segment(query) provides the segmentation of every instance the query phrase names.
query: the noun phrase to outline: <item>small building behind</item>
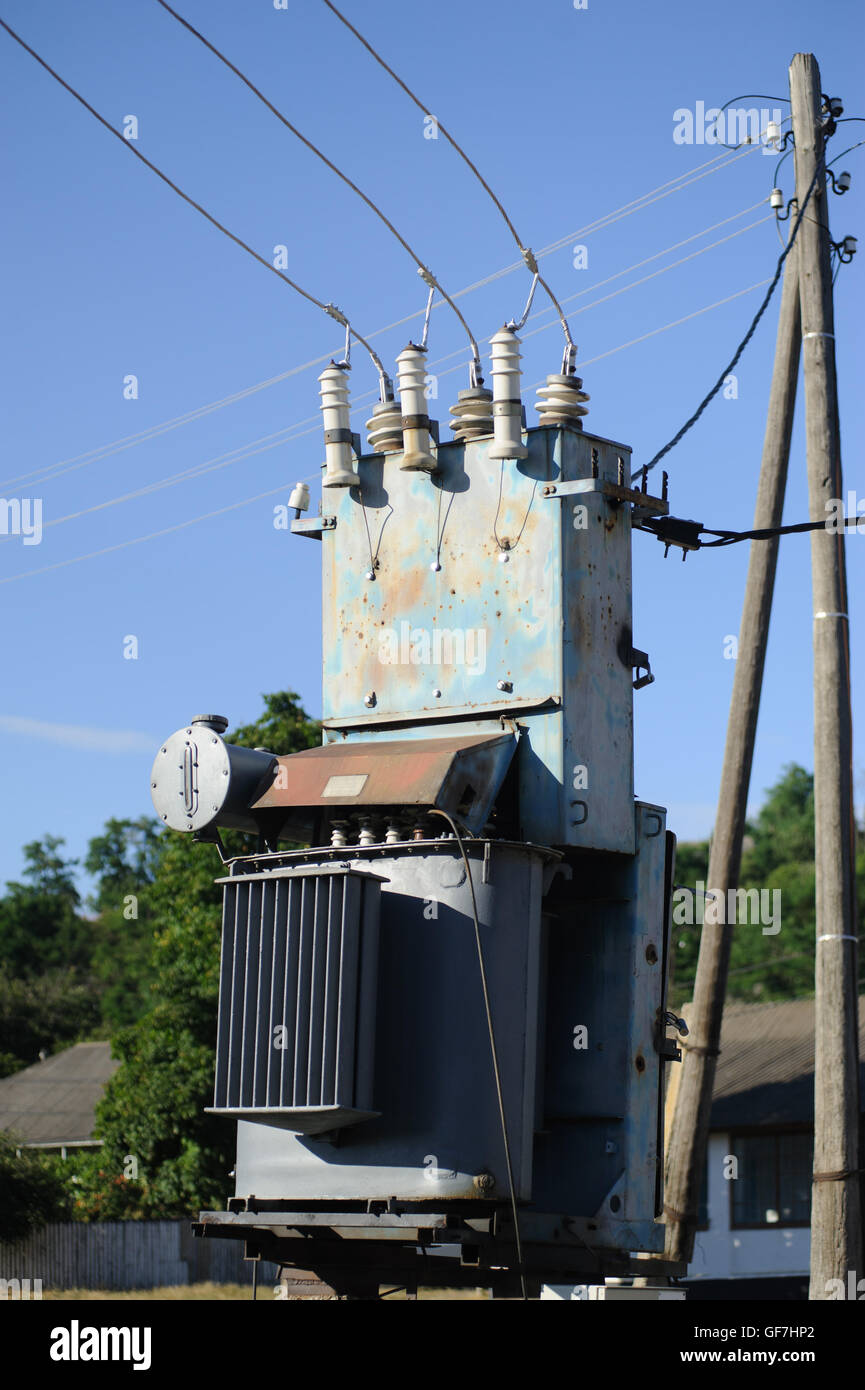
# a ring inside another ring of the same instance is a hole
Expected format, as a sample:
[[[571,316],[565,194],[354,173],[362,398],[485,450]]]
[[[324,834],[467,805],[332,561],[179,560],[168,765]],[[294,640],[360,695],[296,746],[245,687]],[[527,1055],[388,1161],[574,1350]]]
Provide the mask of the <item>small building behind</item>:
[[[12,1132],[24,1148],[59,1151],[64,1158],[69,1150],[101,1146],[102,1141],[94,1138],[95,1112],[105,1086],[120,1064],[111,1055],[109,1042],[79,1043],[0,1080],[0,1129]]]
[[[814,1003],[812,999],[763,1004],[728,1004],[725,1009],[710,1125],[710,1135],[699,1230],[689,1274],[690,1297],[806,1297],[809,1272],[811,1188],[814,1114]],[[865,999],[859,999],[860,1106],[865,1089]],[[860,1114],[860,1149],[865,1138]],[[754,1281],[743,1291],[741,1280]]]

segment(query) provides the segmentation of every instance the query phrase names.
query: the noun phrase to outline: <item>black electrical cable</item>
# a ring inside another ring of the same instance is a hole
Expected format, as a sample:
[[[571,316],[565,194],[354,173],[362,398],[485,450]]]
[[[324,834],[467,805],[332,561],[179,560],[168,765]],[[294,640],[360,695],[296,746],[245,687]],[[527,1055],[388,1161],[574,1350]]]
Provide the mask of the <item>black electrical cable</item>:
[[[669,547],[682,545],[685,550],[723,547],[748,540],[767,540],[791,534],[798,534],[827,529],[827,520],[806,522],[770,528],[755,529],[743,532],[708,528],[697,522],[687,521],[673,517],[646,518],[633,524],[633,528],[654,535]],[[845,518],[836,525],[839,531],[848,527],[856,529],[861,525],[865,533],[865,514]],[[720,538],[713,541],[702,541],[698,538],[703,535],[710,535]]]
[[[467,335],[471,346],[474,363],[480,379],[480,357],[477,343],[465,318],[451,297],[392,222],[373,200],[290,121],[234,63],[165,0],[157,0],[158,4],[194,36],[240,79],[286,128],[334,173],[370,208],[407,252],[418,267],[426,283],[435,287],[453,311]]]
[[[717,135],[718,122],[725,111],[737,101],[752,99],[778,101],[790,105],[790,97],[779,97],[766,94],[742,94],[727,101],[719,110],[719,115],[715,119],[712,127]],[[741,148],[741,143],[750,143],[750,141],[742,142],[738,145],[730,145],[718,139],[717,143],[729,150],[735,150]]]
[[[443,810],[433,809],[429,814],[441,816],[448,822],[454,835],[464,863],[470,892],[475,935],[488,1032],[505,1155],[510,1200],[514,1225],[514,1231],[518,1268],[523,1299],[527,1300],[528,1296],[523,1259],[519,1220],[501,1078],[491,1007],[472,871],[462,838],[452,817]]]
[[[303,288],[226,227],[175,183],[104,117],[73,87],[67,82],[0,17],[0,26],[45,70],[140,161],[153,172],[182,199],[197,211],[224,235],[301,296],[347,328],[353,336],[368,352],[381,377],[387,377],[383,364],[371,346],[351,325],[346,317],[332,304],[327,304]]]
[[[778,260],[775,273],[764,298],[752,322],[730,361],[723,369],[716,382],[691,416],[672,439],[645,465],[634,472],[631,477],[632,482],[656,466],[659,461],[676,446],[697,421],[723,385],[727,377],[736,365],[754,334],[761,319],[771,299],[781,275],[785,261],[794,244],[809,201],[814,191],[819,177],[825,171],[825,150],[819,159],[809,188],[797,216],[788,241]]]
[[[764,540],[791,534],[805,533],[827,528],[827,520],[788,525],[775,528],[765,528],[743,532],[724,531],[707,528],[700,528],[703,534],[711,535],[722,538],[711,542],[701,542],[701,548],[712,548],[733,544],[747,540]],[[855,530],[861,522],[865,530],[865,515],[843,518],[843,527],[851,527]]]

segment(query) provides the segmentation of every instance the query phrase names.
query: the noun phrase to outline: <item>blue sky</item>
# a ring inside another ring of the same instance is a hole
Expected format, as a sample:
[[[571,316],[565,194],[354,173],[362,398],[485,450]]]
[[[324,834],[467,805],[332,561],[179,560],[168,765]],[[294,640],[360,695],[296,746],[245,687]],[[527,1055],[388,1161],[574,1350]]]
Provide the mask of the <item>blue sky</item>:
[[[21,844],[52,832],[79,856],[107,818],[149,812],[148,773],[158,741],[197,711],[214,710],[242,723],[258,716],[261,692],[292,687],[313,716],[320,712],[320,606],[316,547],[273,528],[273,509],[298,478],[311,478],[315,508],[322,450],[316,375],[342,344],[333,324],[212,229],[125,150],[2,32],[3,186],[2,496],[42,498],[42,543],[0,537],[0,749],[6,794],[0,800],[0,882],[21,872]],[[751,320],[780,249],[767,204],[775,161],[757,150],[704,167],[718,147],[674,142],[674,112],[755,92],[784,98],[791,55],[815,51],[826,91],[844,98],[847,116],[865,114],[859,69],[865,14],[857,2],[707,5],[567,0],[421,5],[345,0],[345,10],[471,153],[535,251],[560,241],[542,265],[572,317],[593,432],[629,443],[639,465],[673,434],[715,379]],[[320,298],[337,302],[365,336],[423,309],[424,293],[411,261],[383,227],[223,66],[154,2],[2,0],[1,15],[114,125],[138,118],[138,148],[268,259],[284,244],[290,274]],[[423,117],[318,0],[177,1],[179,8],[386,209],[452,294],[515,263],[515,247],[493,206],[443,139],[425,139]],[[670,807],[672,827],[685,839],[707,834],[713,818],[733,670],[723,645],[738,630],[748,547],[666,559],[655,539],[634,537],[635,644],[650,653],[657,682],[636,694],[637,794]],[[738,398],[716,400],[669,460],[672,511],[720,528],[751,525],[777,319],[775,300],[738,369]],[[809,539],[783,541],[752,786],[754,804],[789,761],[813,766]],[[860,259],[843,268],[836,287],[836,325],[846,486],[864,500]],[[479,340],[522,311],[529,276],[518,269],[459,301]],[[467,379],[461,329],[445,307],[432,313],[430,360],[443,359],[436,412],[441,419]],[[553,326],[524,340],[524,399],[535,424],[533,384],[560,366],[561,334]],[[848,540],[855,721],[864,714],[859,668],[865,534]],[[833,235],[862,234],[865,146],[846,157],[854,188],[830,204]],[[801,407],[794,432],[786,521],[808,517]],[[274,378],[277,382],[127,448],[115,443]],[[356,346],[352,384],[360,430],[376,379]],[[235,461],[118,503],[116,499],[238,450]],[[373,339],[389,365],[421,319]],[[580,230],[664,184],[663,195],[591,233]],[[724,243],[595,306],[593,302],[724,238]],[[865,135],[865,126],[840,125],[830,158]],[[221,514],[138,544],[127,543],[220,510]],[[864,800],[865,756],[857,746],[857,801]],[[786,198],[793,194],[791,159],[780,172]],[[138,377],[138,399],[123,399],[127,376]],[[123,659],[126,637],[137,637],[138,659]],[[574,246],[587,247],[587,267],[575,268]]]

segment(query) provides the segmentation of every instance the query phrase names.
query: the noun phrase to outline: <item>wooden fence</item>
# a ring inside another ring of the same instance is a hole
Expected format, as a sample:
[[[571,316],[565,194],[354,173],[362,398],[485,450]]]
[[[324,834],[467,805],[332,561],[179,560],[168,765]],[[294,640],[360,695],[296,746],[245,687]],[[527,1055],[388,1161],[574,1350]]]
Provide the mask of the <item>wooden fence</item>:
[[[252,1284],[253,1264],[243,1260],[243,1241],[193,1238],[190,1221],[127,1221],[118,1222],[50,1224],[17,1245],[0,1244],[0,1280],[41,1280],[42,1289],[91,1289],[124,1290],[183,1285],[203,1282]],[[277,1266],[261,1261],[258,1276],[262,1295],[277,1282]]]

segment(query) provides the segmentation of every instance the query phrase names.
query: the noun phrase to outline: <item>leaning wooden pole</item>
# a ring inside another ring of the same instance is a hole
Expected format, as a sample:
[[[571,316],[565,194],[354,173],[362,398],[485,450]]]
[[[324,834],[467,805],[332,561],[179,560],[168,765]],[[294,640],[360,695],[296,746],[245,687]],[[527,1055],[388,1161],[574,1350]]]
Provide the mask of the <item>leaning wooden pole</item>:
[[[813,596],[816,924],[815,1021],[815,1135],[811,1227],[811,1300],[837,1298],[838,1282],[846,1292],[850,1271],[860,1278],[862,1254],[858,1161],[858,1021],[852,754],[848,612],[843,530],[822,528],[812,533],[811,547]],[[826,520],[832,502],[843,497],[835,356],[830,234],[828,226],[820,70],[813,54],[796,54],[789,70],[798,198],[801,205],[816,175],[817,182],[799,234],[800,293],[803,337],[807,471],[811,519]]]
[[[746,812],[779,545],[778,538],[751,542],[750,554],[720,787],[707,879],[707,896],[689,1024],[668,1144],[665,1186],[666,1258],[687,1264],[692,1259],[702,1173],[706,1159],[709,1123],[733,928],[725,924],[728,913],[717,910],[727,902],[727,890],[738,886]],[[793,246],[785,262],[775,356],[754,521],[755,530],[781,525],[801,346],[797,245]]]

